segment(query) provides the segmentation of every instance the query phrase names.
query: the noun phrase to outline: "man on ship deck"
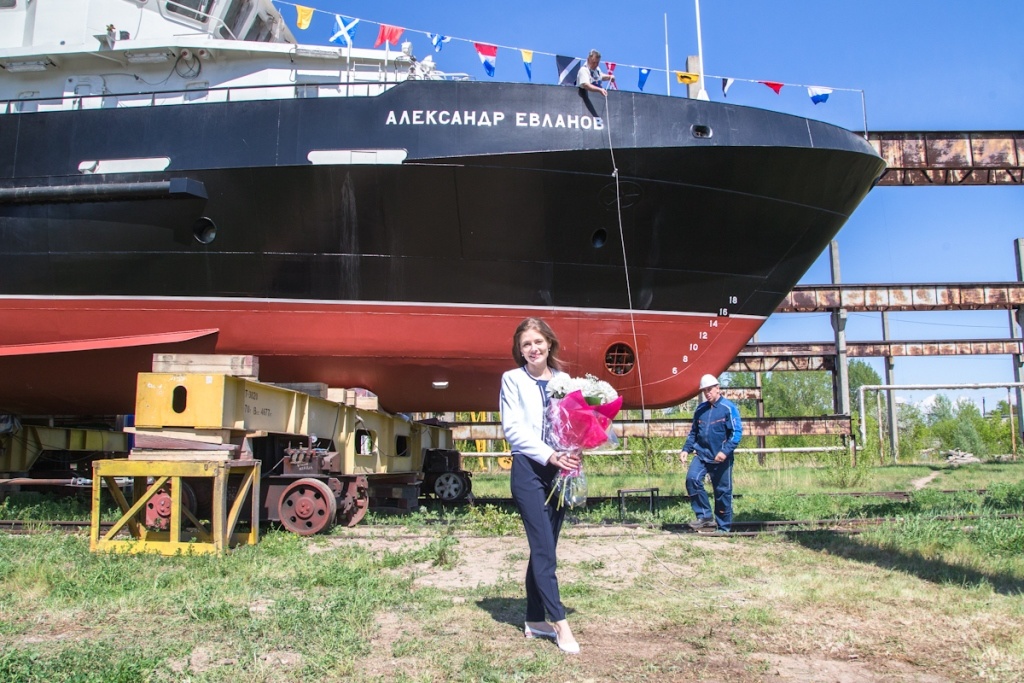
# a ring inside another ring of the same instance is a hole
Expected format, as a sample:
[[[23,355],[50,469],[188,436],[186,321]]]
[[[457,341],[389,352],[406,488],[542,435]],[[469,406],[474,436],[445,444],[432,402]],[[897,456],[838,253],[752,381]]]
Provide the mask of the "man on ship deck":
[[[597,50],[591,50],[588,55],[586,62],[578,69],[576,83],[577,87],[585,91],[598,92],[607,97],[607,90],[600,85],[606,81],[614,81],[614,75],[610,74],[603,74],[599,67],[601,55]]]

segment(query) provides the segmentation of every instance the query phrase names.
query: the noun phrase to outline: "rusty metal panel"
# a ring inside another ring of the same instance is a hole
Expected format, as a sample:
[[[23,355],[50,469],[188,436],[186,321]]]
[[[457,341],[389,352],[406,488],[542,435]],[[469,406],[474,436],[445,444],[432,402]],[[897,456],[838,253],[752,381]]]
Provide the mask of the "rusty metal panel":
[[[987,304],[997,306],[1004,306],[1008,304],[1009,300],[1009,294],[1007,288],[997,287],[990,287],[985,289],[985,298]]]
[[[765,418],[743,417],[743,436],[845,435],[851,435],[851,420],[848,416],[837,415],[833,416],[778,418]],[[670,420],[632,421],[617,421],[614,425],[615,433],[621,437],[659,437],[686,438],[693,423],[689,417]]]
[[[947,286],[935,286],[935,304],[936,308],[950,310],[959,305],[959,288]]]
[[[823,417],[788,418],[744,418],[744,433],[753,436],[784,436],[807,435],[851,435],[851,421],[849,417],[843,416],[825,416]]]
[[[889,168],[923,167],[927,165],[927,157],[926,144],[924,139],[911,133],[903,134],[885,134],[892,137],[881,138],[879,150],[881,156]]]
[[[1021,184],[1024,179],[1024,135],[1019,132],[986,131],[982,132],[892,132],[869,133],[869,140],[888,166],[877,184],[889,186],[1015,184]]]
[[[762,399],[762,389],[757,387],[723,387],[721,391],[723,396],[733,401],[742,400],[758,400]]]
[[[794,289],[789,299],[777,308],[776,312],[824,312],[838,308],[834,301],[839,298],[843,307],[850,311],[917,310],[996,310],[1024,306],[1024,283],[966,283],[944,285],[924,284],[894,285],[848,285],[800,286]],[[822,300],[828,300],[830,305],[821,305]]]
[[[926,138],[926,160],[930,167],[963,168],[973,166],[971,143],[968,133],[949,133],[947,134],[929,134]]]
[[[819,307],[823,306],[828,307],[833,307],[841,302],[841,292],[839,288],[833,286],[820,289],[817,296]]]
[[[888,291],[889,297],[889,305],[890,309],[903,310],[912,310],[914,303],[913,290],[913,286],[900,287],[902,286],[891,286]]]
[[[858,307],[859,309],[889,306],[889,288],[884,286],[880,287],[873,287],[869,286],[864,288],[864,296]]]
[[[847,308],[858,307],[862,307],[865,305],[866,295],[864,287],[851,287],[849,288],[843,288],[838,290],[839,298],[843,307]]]
[[[1009,355],[1022,353],[1022,342],[1009,339],[992,340],[856,341],[846,343],[848,355],[853,358],[890,356],[895,357],[938,355]],[[835,345],[829,342],[814,343],[768,344],[748,344],[730,367],[728,371],[815,370],[831,369],[835,362]]]
[[[805,292],[794,292],[791,294],[792,300],[792,305],[798,310],[803,309],[812,310],[816,310],[820,305],[818,298],[824,294],[824,290],[816,290]]]
[[[981,133],[972,135],[971,143],[974,166],[991,166],[1002,167],[1019,166],[1018,157],[1016,153],[1016,142],[1013,138],[1006,135]]]
[[[935,308],[938,304],[938,294],[936,288],[930,286],[928,287],[915,287],[912,292],[913,302],[914,309],[921,308]]]
[[[835,356],[819,357],[815,356],[799,357],[790,357],[768,356],[766,357],[744,357],[735,359],[726,370],[730,372],[762,372],[785,371],[831,371],[835,366]]]

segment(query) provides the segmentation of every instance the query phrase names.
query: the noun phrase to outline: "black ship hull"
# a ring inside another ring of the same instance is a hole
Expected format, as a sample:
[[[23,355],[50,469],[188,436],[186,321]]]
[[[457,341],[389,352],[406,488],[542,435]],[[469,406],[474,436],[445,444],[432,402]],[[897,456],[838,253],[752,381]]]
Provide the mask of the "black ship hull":
[[[22,385],[0,388],[0,409],[24,412],[130,412],[131,404],[112,396],[86,408],[87,397],[45,397],[30,376],[62,354],[112,352],[113,338],[139,354],[179,348],[150,336],[213,329],[200,347],[209,352],[258,354],[270,381],[313,381],[370,388],[393,411],[494,408],[498,373],[510,364],[509,338],[519,318],[538,314],[554,321],[578,373],[597,373],[623,392],[629,405],[672,405],[695,393],[699,374],[721,371],[826,246],[883,170],[883,163],[863,139],[823,123],[742,107],[622,92],[588,99],[573,89],[553,86],[407,81],[376,97],[294,99],[22,114],[0,117],[0,317],[0,368],[18,369]],[[92,162],[166,159],[164,170],[87,175],[78,170]]]

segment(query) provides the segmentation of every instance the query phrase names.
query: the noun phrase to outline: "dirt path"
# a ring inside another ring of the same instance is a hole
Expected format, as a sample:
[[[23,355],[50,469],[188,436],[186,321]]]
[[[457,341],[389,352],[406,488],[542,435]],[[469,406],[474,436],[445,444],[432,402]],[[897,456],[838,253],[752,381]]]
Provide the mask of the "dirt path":
[[[971,612],[942,610],[959,588],[916,578],[913,571],[896,572],[856,553],[858,545],[849,546],[851,557],[833,556],[830,549],[784,541],[757,541],[673,534],[656,529],[607,528],[567,529],[559,543],[559,581],[570,589],[568,601],[586,657],[565,660],[543,676],[523,675],[522,680],[617,682],[729,680],[738,683],[835,681],[845,683],[945,683],[964,679],[964,661],[973,657],[977,665],[990,665],[978,644],[962,642],[957,634],[970,629],[986,645],[1023,626],[1022,621],[996,609],[980,623]],[[437,624],[418,624],[399,613],[379,615],[372,654],[360,660],[360,680],[379,682],[410,674],[423,680],[443,679],[444,662],[465,657],[465,643],[472,643],[494,661],[544,661],[552,655],[550,642],[523,642],[518,592],[529,554],[522,536],[486,537],[455,533],[454,560],[443,567],[426,561],[394,570],[411,578],[414,586],[450,595],[452,607]],[[319,547],[324,553],[354,542],[378,552],[412,552],[437,541],[438,535],[376,530],[368,533],[360,530]],[[993,656],[997,675],[986,680],[1024,681],[1014,675],[1004,677],[1006,663]],[[392,645],[409,641],[418,643],[418,657]],[[913,483],[918,490],[940,474],[934,473]]]
[[[930,483],[942,474],[938,471],[934,471],[925,477],[917,479],[911,481],[914,490],[922,490]]]

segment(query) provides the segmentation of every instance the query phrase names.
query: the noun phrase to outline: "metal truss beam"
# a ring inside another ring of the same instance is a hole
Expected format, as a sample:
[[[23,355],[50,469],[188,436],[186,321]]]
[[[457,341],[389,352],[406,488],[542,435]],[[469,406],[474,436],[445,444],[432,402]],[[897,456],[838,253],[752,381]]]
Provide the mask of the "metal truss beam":
[[[1024,283],[994,282],[990,283],[919,284],[858,284],[798,285],[786,296],[776,309],[775,313],[804,313],[827,312],[842,308],[850,312],[963,310],[1003,310],[1024,306]]]
[[[990,185],[1021,185],[1024,175],[1024,131],[974,131],[970,132],[873,132],[868,134],[868,141],[885,161],[887,167],[877,184],[883,186]]]
[[[852,433],[850,416],[832,415],[816,417],[770,418],[743,417],[744,436],[847,435]],[[613,427],[618,437],[647,437],[684,438],[689,434],[691,419],[654,419],[656,420],[615,420]],[[453,436],[456,440],[500,440],[504,438],[500,423],[496,422],[451,424]]]
[[[766,343],[748,344],[728,368],[728,372],[755,372],[809,370],[832,370],[835,363],[835,344],[826,342],[811,343]],[[849,357],[901,357],[973,355],[1011,355],[1024,353],[1021,340],[1001,339],[982,340],[888,341],[846,342]]]

